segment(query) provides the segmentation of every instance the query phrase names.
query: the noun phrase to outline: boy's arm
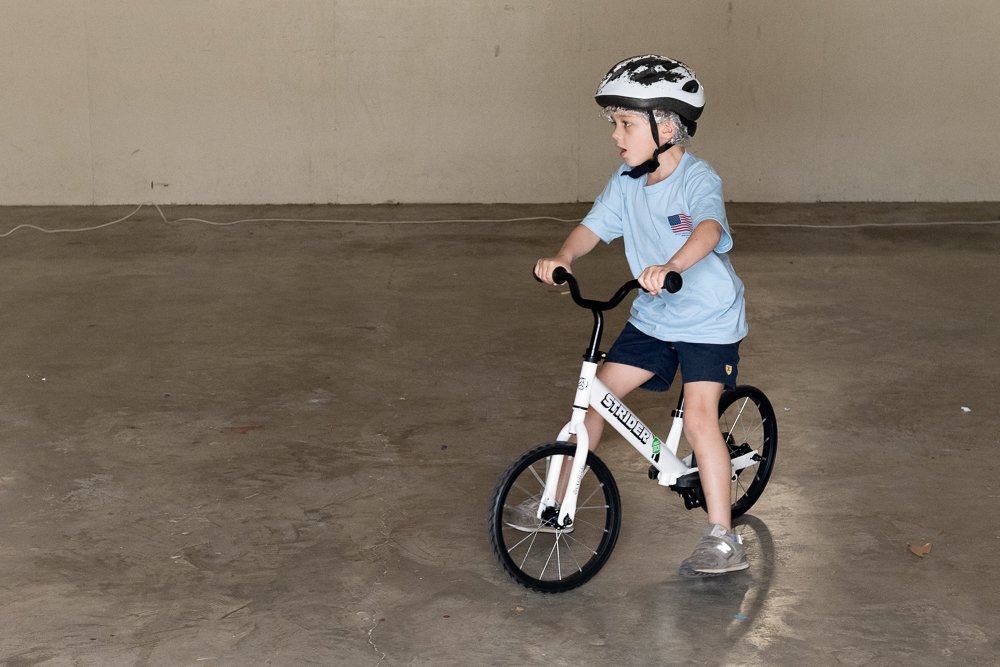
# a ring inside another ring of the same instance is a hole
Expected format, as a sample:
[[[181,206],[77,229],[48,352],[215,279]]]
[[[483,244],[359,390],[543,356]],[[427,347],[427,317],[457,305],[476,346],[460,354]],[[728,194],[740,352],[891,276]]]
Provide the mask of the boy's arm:
[[[666,264],[647,267],[638,278],[640,284],[653,295],[657,295],[662,289],[667,273],[671,271],[682,273],[714,251],[722,237],[722,226],[718,221],[707,219],[697,225],[688,239]]]
[[[552,274],[555,269],[561,266],[571,273],[571,265],[574,260],[592,251],[601,239],[592,231],[584,225],[577,225],[569,234],[557,254],[553,257],[538,259],[534,271],[537,278],[547,284],[554,285]]]

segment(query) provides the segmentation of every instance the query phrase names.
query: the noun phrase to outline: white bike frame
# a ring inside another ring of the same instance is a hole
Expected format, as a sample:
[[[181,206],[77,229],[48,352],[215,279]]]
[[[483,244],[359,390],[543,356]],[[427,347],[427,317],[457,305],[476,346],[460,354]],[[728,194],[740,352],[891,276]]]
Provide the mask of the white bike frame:
[[[586,461],[589,448],[589,437],[583,423],[588,409],[592,408],[626,440],[645,459],[658,470],[657,481],[661,486],[672,486],[680,477],[698,471],[697,466],[691,467],[691,455],[681,459],[676,456],[683,429],[683,403],[674,411],[671,426],[665,441],[656,436],[635,414],[596,377],[598,363],[583,361],[571,419],[559,433],[558,440],[564,442],[572,436],[576,436],[576,448],[571,469],[570,482],[561,504],[557,521],[560,526],[571,526],[577,508],[578,494],[586,469]],[[540,520],[545,508],[557,505],[557,492],[564,456],[554,456],[549,466],[537,515]],[[752,452],[731,460],[733,474],[755,463]]]

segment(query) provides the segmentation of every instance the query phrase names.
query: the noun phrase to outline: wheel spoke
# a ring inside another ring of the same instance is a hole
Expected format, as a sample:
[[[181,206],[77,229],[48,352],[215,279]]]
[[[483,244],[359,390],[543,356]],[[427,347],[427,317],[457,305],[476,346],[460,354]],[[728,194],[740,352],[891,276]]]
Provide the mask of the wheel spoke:
[[[598,525],[591,521],[587,520],[586,516],[582,517],[578,516],[574,524],[574,528],[581,524],[590,528],[594,530],[606,531],[605,525]],[[604,509],[607,513],[607,507],[599,508],[595,506],[595,507],[588,509]]]
[[[530,534],[530,542],[525,552],[525,556],[521,563],[520,567],[523,569],[525,563],[527,559],[530,554],[536,538],[539,534],[536,532]]]
[[[766,421],[762,420],[761,421],[749,424],[745,426],[741,426],[742,430],[742,442],[749,442],[751,437],[763,432],[766,425]],[[737,428],[737,424],[734,422],[733,429]]]
[[[571,540],[575,543],[580,545],[585,551],[595,556],[597,552],[593,548],[586,545],[581,542],[573,537],[570,533],[564,534],[564,539]],[[577,564],[577,568],[578,570],[582,569],[574,556],[574,560]]]
[[[524,487],[522,483],[518,480],[513,486],[512,488],[516,488],[526,495],[528,499],[529,498],[540,498],[541,494],[540,491],[536,493],[529,490]]]
[[[535,469],[534,464],[528,468],[528,469],[532,475],[537,481],[542,488],[544,488],[545,482]]]
[[[541,571],[538,578],[543,579],[547,568],[552,559],[552,555],[557,552],[558,540],[555,540],[546,560],[542,567]]]

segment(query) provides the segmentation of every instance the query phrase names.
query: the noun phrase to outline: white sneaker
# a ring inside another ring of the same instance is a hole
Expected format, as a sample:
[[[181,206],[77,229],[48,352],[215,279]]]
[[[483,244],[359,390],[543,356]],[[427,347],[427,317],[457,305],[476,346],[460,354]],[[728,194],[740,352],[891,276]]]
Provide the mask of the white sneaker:
[[[690,556],[681,563],[679,575],[686,578],[713,576],[746,569],[750,567],[740,536],[730,533],[721,525],[715,524],[706,528],[704,535]]]

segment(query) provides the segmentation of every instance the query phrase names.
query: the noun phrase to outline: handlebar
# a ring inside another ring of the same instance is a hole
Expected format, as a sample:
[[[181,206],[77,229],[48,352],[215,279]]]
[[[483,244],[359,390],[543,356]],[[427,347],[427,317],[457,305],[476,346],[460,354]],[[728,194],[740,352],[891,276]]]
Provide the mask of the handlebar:
[[[578,283],[574,276],[562,266],[555,268],[552,275],[553,281],[557,284],[567,283],[574,302],[583,307],[595,311],[605,311],[615,308],[633,289],[643,289],[636,279],[631,280],[622,285],[608,301],[600,301],[583,298],[580,292]],[[679,273],[671,271],[666,275],[663,288],[669,293],[675,293],[681,289],[683,281]]]
[[[553,272],[552,279],[557,284],[568,283],[573,300],[579,306],[591,310],[594,320],[594,325],[589,345],[583,357],[587,362],[598,363],[604,358],[604,354],[599,349],[603,330],[604,312],[617,306],[633,290],[642,288],[638,281],[634,279],[624,283],[608,301],[601,301],[586,299],[581,296],[578,284],[574,276],[563,267],[559,265]],[[681,289],[683,280],[677,272],[670,271],[665,278],[664,289],[670,293],[674,293]]]

